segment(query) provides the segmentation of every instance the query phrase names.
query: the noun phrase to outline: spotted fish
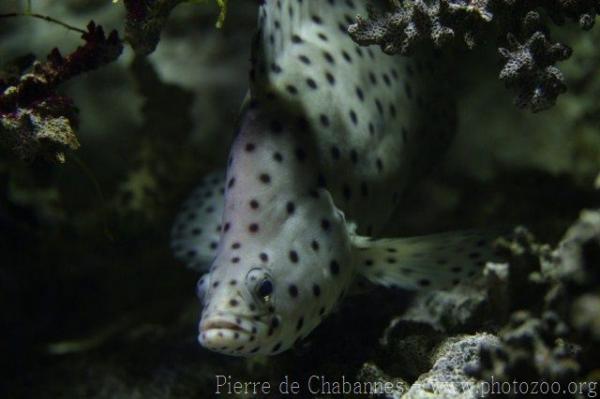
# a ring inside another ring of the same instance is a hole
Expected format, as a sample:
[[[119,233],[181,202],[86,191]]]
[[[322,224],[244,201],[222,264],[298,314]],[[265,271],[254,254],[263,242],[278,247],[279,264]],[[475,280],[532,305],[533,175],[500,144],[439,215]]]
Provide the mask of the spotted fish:
[[[365,14],[365,2],[356,0],[266,0],[259,8],[259,28],[253,47],[249,95],[242,108],[238,129],[225,170],[206,177],[185,203],[174,224],[172,246],[176,256],[204,274],[198,281],[197,292],[203,304],[198,341],[206,348],[226,354],[241,356],[276,354],[285,351],[316,328],[360,278],[388,287],[435,288],[452,286],[480,269],[487,243],[478,234],[466,233],[392,239],[375,239],[399,203],[407,187],[440,156],[452,137],[455,123],[452,100],[443,89],[445,79],[432,55],[420,55],[410,59],[387,56],[378,49],[358,46],[348,37],[347,28],[357,14]]]

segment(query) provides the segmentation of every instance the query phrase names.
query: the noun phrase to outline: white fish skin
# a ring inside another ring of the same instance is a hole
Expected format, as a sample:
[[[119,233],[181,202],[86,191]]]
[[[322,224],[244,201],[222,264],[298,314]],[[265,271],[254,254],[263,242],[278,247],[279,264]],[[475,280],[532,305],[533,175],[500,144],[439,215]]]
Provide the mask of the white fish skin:
[[[435,280],[436,269],[412,262],[419,280],[404,275],[398,267],[385,267],[385,253],[393,246],[395,251],[410,253],[416,248],[437,249],[452,251],[452,240],[445,246],[438,245],[440,237],[414,243],[410,238],[381,243],[356,234],[375,235],[389,218],[409,183],[438,158],[451,138],[454,126],[451,99],[440,95],[443,84],[436,81],[435,63],[387,56],[374,48],[361,48],[350,40],[345,30],[355,15],[365,13],[365,1],[268,0],[261,6],[250,79],[250,98],[243,110],[238,133],[230,152],[225,180],[207,188],[205,184],[198,193],[209,196],[196,203],[198,212],[190,219],[190,202],[173,229],[173,246],[178,257],[204,273],[198,284],[198,293],[204,305],[199,326],[199,342],[208,349],[235,356],[270,355],[285,351],[311,332],[332,311],[360,273],[370,280],[387,286],[420,287],[425,277],[435,286],[456,276],[447,273]],[[224,187],[224,198],[206,193]],[[361,264],[370,258],[377,267],[365,268]],[[212,233],[191,235],[201,229]],[[219,230],[218,245],[213,234]]]

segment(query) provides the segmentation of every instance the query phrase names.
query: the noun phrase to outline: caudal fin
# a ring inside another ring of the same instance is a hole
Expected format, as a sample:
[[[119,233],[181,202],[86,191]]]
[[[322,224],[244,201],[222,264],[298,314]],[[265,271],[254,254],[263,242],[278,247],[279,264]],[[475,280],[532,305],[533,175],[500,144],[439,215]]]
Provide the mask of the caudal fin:
[[[224,202],[225,171],[222,170],[206,175],[183,204],[175,220],[171,234],[171,247],[176,258],[184,262],[188,267],[201,271],[207,270],[215,256],[219,241]]]
[[[389,287],[396,287],[410,289],[446,289],[459,284],[463,281],[474,278],[482,271],[486,261],[498,260],[498,256],[494,254],[493,242],[502,232],[461,231],[405,238],[383,239],[374,239],[358,236],[353,237],[353,243],[358,273],[373,283]]]

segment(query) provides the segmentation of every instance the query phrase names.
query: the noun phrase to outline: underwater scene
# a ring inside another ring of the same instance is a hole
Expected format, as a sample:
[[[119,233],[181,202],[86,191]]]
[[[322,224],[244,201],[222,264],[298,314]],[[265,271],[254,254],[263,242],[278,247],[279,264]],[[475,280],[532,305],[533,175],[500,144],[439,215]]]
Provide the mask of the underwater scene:
[[[380,398],[474,398],[540,396],[591,398],[598,396],[600,377],[600,32],[598,26],[599,0],[1,0],[0,11],[0,398]]]

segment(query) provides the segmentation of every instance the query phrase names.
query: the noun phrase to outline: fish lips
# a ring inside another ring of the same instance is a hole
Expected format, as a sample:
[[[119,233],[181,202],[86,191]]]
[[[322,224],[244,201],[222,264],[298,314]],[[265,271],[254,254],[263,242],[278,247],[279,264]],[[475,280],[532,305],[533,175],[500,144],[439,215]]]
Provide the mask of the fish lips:
[[[199,325],[199,330],[198,341],[205,348],[219,352],[231,352],[245,344],[254,341],[259,330],[267,328],[264,326],[257,326],[258,322],[249,320],[245,318],[237,316],[227,317],[219,316],[213,317],[203,318]]]

